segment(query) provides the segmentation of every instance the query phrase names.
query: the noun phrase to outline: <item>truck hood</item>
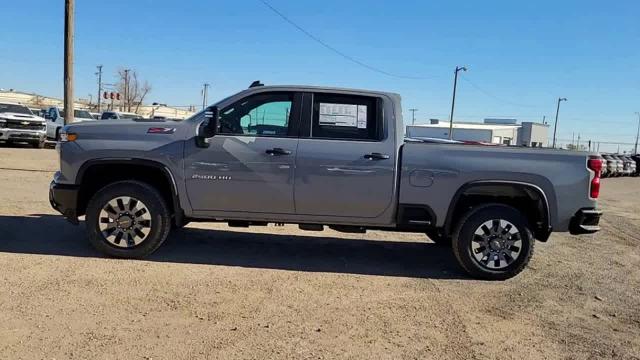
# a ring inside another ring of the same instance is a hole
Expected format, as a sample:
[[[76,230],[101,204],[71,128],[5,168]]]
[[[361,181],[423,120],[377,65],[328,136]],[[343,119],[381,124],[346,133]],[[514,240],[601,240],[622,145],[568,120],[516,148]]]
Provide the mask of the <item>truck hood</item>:
[[[66,131],[70,133],[74,133],[78,135],[78,141],[83,142],[86,140],[105,140],[105,144],[115,141],[128,144],[135,142],[166,142],[184,138],[188,134],[193,132],[185,130],[194,128],[191,123],[160,120],[98,120],[96,121],[84,121],[70,124],[66,126]]]
[[[45,122],[45,119],[38,116],[26,114],[18,113],[6,112],[2,112],[4,113],[0,113],[0,119],[19,121],[40,122]]]

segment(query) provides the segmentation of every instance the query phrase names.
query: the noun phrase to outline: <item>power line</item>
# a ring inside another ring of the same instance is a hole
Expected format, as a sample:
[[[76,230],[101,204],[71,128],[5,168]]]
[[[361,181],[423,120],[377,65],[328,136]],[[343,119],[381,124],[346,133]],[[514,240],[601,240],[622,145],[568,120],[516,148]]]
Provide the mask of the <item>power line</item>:
[[[417,80],[435,78],[433,77],[424,77],[410,76],[391,73],[363,62],[339,50],[320,39],[293,21],[265,0],[258,0],[261,2],[285,21],[297,29],[308,37],[321,45],[331,51],[349,61],[372,71],[388,76],[397,78]]]

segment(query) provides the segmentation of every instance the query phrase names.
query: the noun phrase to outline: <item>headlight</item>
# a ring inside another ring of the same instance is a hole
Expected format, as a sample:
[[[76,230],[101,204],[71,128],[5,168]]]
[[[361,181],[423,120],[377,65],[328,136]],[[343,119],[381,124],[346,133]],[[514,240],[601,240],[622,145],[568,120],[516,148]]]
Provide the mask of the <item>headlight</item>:
[[[60,135],[60,142],[72,142],[77,140],[77,134],[73,133],[62,133],[62,132],[58,135]]]
[[[60,138],[60,142],[71,142],[76,141],[78,137],[76,133],[70,132],[69,132],[67,127],[65,126],[60,132],[59,134]]]

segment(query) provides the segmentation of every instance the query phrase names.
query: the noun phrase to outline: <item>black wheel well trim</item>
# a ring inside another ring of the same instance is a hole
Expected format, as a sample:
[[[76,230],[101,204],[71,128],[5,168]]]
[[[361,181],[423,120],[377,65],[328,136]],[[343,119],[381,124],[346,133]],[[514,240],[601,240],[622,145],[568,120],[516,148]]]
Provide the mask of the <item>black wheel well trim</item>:
[[[403,216],[405,211],[409,208],[419,208],[425,210],[430,217],[430,222],[429,228],[435,227],[437,223],[437,216],[435,212],[429,205],[425,204],[403,203],[398,204],[398,211],[396,219],[396,226],[407,225],[403,222],[404,218]]]
[[[444,228],[447,233],[450,233],[454,224],[453,215],[458,202],[463,194],[470,189],[477,186],[506,185],[517,187],[517,185],[531,189],[540,195],[543,202],[545,219],[545,231],[549,233],[551,232],[551,216],[549,200],[544,190],[538,185],[527,182],[504,180],[480,180],[478,181],[472,181],[461,186],[456,192],[450,203],[444,225]]]
[[[135,158],[104,158],[100,159],[89,160],[82,164],[75,178],[75,184],[81,186],[86,171],[94,166],[107,165],[133,165],[148,166],[156,168],[162,171],[165,176],[170,182],[172,190],[172,199],[176,220],[182,221],[184,218],[184,212],[180,204],[177,184],[175,178],[170,170],[166,165],[154,160]]]

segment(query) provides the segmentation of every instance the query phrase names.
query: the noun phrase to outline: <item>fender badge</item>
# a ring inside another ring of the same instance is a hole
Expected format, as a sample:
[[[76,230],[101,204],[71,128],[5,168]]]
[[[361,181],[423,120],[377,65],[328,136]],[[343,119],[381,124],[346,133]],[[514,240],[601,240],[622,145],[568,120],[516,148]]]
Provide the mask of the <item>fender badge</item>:
[[[147,132],[149,134],[172,134],[174,133],[176,129],[175,128],[159,127],[151,127],[153,128],[149,128]]]

